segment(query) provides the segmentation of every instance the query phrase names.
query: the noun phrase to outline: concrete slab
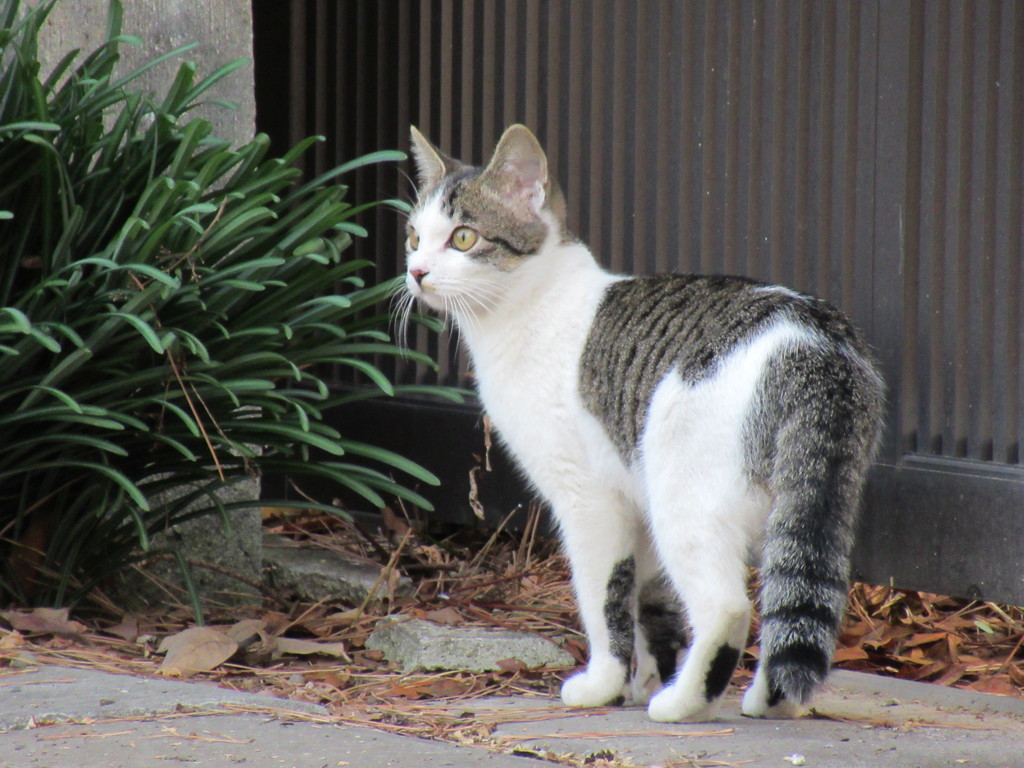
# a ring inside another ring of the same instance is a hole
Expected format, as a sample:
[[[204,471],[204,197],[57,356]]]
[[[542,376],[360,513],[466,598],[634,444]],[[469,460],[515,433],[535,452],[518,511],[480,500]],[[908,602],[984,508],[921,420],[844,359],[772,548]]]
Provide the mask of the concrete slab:
[[[583,755],[607,755],[642,766],[692,766],[741,765],[745,768],[776,768],[800,764],[813,768],[930,768],[964,766],[992,768],[1021,768],[1024,764],[1024,701],[860,674],[837,672],[815,702],[817,716],[791,721],[754,720],[739,715],[740,692],[729,691],[719,721],[706,724],[652,724],[642,707],[618,708],[543,720],[545,714],[559,711],[555,702],[515,703],[517,721],[499,726],[494,735],[506,743],[540,751],[573,752]],[[508,707],[514,705],[504,700],[482,700],[477,707]]]
[[[287,701],[270,696],[229,690],[210,683],[197,683],[161,678],[142,678],[93,670],[55,666],[38,666],[0,677],[0,732],[25,728],[32,722],[36,725],[205,710],[226,704],[327,714],[325,709],[307,703]]]
[[[226,690],[208,684],[136,678],[90,670],[45,667],[0,678],[0,768],[125,768],[182,763],[214,768],[260,767],[321,768],[332,766],[415,768],[442,766],[529,768],[553,763],[553,755],[573,755],[574,764],[642,768],[708,768],[712,766],[842,768],[1021,768],[1024,764],[1024,702],[853,673],[837,673],[815,707],[825,720],[763,721],[739,717],[739,692],[728,693],[721,721],[708,724],[662,724],[649,722],[642,707],[569,710],[542,696],[458,701],[457,715],[497,723],[491,742],[503,755],[473,747],[421,740],[334,722],[319,707]],[[35,724],[60,719],[58,724],[25,729],[30,716]],[[313,715],[289,716],[297,708]]]
[[[271,767],[306,768],[345,766],[372,768],[423,768],[427,766],[486,766],[490,768],[535,768],[535,761],[459,746],[406,737],[350,725],[308,722],[293,716],[297,713],[328,716],[324,707],[229,690],[210,684],[129,676],[76,668],[44,666],[0,677],[0,768],[140,768],[166,764],[193,764],[208,768]]]
[[[147,768],[164,765],[190,765],[205,768],[379,768],[436,768],[454,766],[461,768],[539,768],[535,760],[485,752],[480,749],[405,737],[355,726],[293,722],[263,716],[239,714],[227,716],[195,716],[170,720],[117,722],[58,726],[0,734],[0,768]]]

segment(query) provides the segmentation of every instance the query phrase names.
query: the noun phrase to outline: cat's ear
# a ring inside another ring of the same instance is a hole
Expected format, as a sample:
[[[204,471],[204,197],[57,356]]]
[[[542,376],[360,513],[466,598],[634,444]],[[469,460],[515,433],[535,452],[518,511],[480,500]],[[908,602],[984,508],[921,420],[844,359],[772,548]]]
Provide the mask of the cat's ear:
[[[486,180],[498,187],[504,197],[529,203],[535,212],[539,211],[545,202],[548,183],[548,169],[546,156],[540,144],[532,132],[524,126],[519,124],[510,126],[504,133],[484,174]]]
[[[445,177],[462,166],[459,162],[449,157],[432,145],[415,126],[410,126],[412,153],[415,161],[420,189],[427,190],[433,187]]]

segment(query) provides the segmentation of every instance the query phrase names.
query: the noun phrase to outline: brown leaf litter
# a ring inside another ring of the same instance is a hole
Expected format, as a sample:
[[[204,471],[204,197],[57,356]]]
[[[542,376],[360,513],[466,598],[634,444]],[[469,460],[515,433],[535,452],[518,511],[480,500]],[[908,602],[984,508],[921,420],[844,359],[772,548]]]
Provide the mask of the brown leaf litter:
[[[257,692],[323,705],[330,714],[324,722],[342,722],[506,752],[531,751],[524,738],[493,737],[495,727],[519,717],[551,719],[577,715],[579,711],[553,707],[541,716],[534,710],[487,709],[479,699],[498,695],[555,696],[568,668],[530,669],[516,659],[504,660],[498,672],[403,673],[363,644],[380,619],[398,614],[443,624],[497,627],[535,633],[558,643],[581,662],[587,654],[568,580],[568,565],[555,543],[539,534],[540,512],[533,508],[523,534],[513,535],[503,525],[483,538],[462,527],[445,537],[389,509],[377,530],[327,515],[269,513],[266,524],[269,530],[337,551],[381,568],[374,593],[358,606],[338,602],[290,603],[272,599],[253,609],[209,609],[206,627],[195,627],[185,601],[161,614],[126,614],[97,590],[91,612],[82,609],[73,621],[64,608],[0,612],[0,678],[13,674],[12,662],[31,660],[145,676],[160,674],[200,677],[229,688]],[[837,667],[1024,698],[1024,609],[887,587],[854,584],[836,660]],[[613,755],[583,756],[545,752],[532,755],[565,765],[627,766]],[[733,681],[748,684],[759,649],[751,644]],[[413,596],[396,598],[393,586],[400,570],[417,584]],[[681,765],[724,765],[713,761],[677,763]],[[884,719],[868,726],[891,727]],[[296,718],[320,717],[294,712]],[[750,642],[756,642],[756,619]]]

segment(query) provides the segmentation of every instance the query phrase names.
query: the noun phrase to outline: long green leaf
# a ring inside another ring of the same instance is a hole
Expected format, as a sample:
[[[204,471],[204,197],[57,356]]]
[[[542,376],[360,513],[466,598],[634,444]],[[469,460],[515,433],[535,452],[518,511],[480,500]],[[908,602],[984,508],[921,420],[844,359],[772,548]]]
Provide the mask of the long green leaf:
[[[346,453],[366,457],[396,468],[432,486],[440,485],[440,479],[435,475],[418,464],[407,459],[389,450],[365,443],[344,439],[339,441],[339,445]]]

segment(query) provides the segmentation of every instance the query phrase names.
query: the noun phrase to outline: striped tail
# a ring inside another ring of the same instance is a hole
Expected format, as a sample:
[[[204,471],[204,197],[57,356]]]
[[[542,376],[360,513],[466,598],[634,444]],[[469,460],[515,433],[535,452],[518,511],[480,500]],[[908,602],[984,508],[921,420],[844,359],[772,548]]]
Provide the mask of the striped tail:
[[[803,705],[828,675],[847,598],[854,531],[864,483],[879,437],[883,396],[880,381],[858,356],[839,358],[806,351],[793,353],[786,370],[799,373],[781,385],[785,414],[781,415],[774,437],[774,455],[768,483],[776,500],[767,524],[761,574],[761,663],[767,670],[769,708],[784,700]]]

